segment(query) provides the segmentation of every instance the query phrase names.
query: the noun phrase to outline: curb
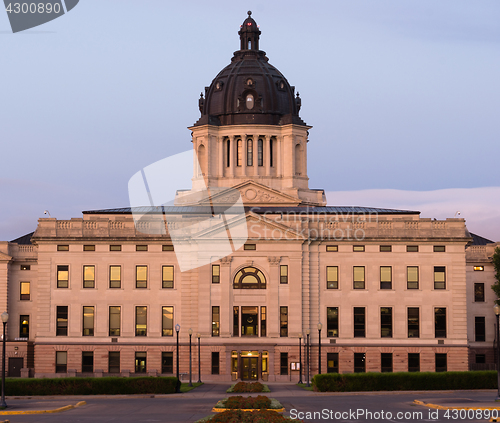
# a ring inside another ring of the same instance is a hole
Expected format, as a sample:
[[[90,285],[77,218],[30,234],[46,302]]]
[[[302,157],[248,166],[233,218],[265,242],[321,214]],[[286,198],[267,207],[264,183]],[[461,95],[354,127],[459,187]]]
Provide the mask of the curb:
[[[86,401],[81,401],[74,405],[69,405],[55,409],[51,410],[39,410],[17,411],[4,411],[0,412],[0,415],[11,415],[34,414],[57,413],[58,413],[79,407],[83,405],[86,405]],[[2,423],[7,423],[10,421],[6,420],[8,421],[6,421]]]
[[[259,410],[261,409],[236,409],[218,408],[214,408],[213,407],[212,412],[216,412],[218,413],[231,410],[240,410],[244,412],[260,411]],[[274,411],[278,413],[284,412],[285,410],[284,406],[283,408],[279,409],[266,409],[266,411]]]
[[[435,404],[427,403],[425,403],[419,400],[414,400],[413,403],[419,405],[424,406],[430,408],[442,410],[496,410],[500,410],[500,406],[496,407],[463,407],[443,406]]]

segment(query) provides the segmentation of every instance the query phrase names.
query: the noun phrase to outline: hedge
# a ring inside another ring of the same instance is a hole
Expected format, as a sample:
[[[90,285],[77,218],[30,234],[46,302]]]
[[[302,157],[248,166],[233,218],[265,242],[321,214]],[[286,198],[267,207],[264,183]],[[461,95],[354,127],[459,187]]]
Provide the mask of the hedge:
[[[258,410],[259,411],[246,412],[239,410],[228,410],[212,417],[203,419],[197,422],[202,423],[230,423],[234,422],[243,423],[282,423],[288,422],[303,423],[303,420],[296,420],[282,415],[274,411]]]
[[[387,373],[365,373],[343,374],[332,373],[315,375],[312,380],[314,390],[324,392],[387,391],[422,390],[444,390],[497,389],[497,371],[465,371],[463,372],[409,372]]]
[[[89,378],[83,378],[79,377],[76,378],[7,379],[5,389],[6,395],[11,396],[61,395],[105,395],[128,394],[166,394],[175,393],[178,380],[174,377],[131,377],[127,378],[117,377]]]

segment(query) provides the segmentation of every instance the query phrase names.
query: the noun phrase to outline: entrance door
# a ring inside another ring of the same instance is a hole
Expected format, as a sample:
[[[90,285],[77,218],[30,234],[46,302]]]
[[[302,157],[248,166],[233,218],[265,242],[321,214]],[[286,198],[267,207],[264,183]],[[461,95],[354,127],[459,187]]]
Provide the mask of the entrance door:
[[[20,377],[21,375],[21,370],[23,367],[23,358],[15,357],[9,357],[8,362],[8,376],[11,377]]]
[[[258,378],[258,357],[242,357],[242,375],[241,379],[244,380],[257,380]]]

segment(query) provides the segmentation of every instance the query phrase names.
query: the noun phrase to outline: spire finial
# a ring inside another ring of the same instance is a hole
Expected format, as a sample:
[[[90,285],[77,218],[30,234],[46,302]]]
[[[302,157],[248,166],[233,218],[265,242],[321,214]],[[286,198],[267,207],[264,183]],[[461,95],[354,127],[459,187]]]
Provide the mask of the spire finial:
[[[250,11],[247,12],[247,13],[249,17],[251,16],[252,12]]]

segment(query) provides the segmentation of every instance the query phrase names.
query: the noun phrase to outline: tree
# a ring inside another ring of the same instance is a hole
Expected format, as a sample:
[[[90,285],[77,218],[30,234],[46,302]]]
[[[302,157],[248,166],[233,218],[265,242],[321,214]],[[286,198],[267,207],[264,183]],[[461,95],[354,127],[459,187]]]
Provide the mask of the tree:
[[[495,272],[495,277],[496,281],[495,282],[491,287],[497,296],[495,303],[500,305],[500,247],[497,247],[494,252],[494,253],[492,257],[492,261],[496,274]]]

